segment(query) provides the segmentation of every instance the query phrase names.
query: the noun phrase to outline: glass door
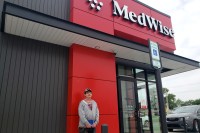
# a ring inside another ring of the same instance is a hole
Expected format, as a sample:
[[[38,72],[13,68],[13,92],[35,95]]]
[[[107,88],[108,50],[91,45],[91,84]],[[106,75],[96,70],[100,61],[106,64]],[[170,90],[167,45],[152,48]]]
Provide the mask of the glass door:
[[[120,93],[119,99],[120,103],[119,104],[120,110],[119,108],[120,117],[121,133],[138,133],[140,125],[139,124],[139,116],[138,105],[135,103],[138,103],[137,96],[137,92],[135,92],[135,85],[134,81],[131,81],[126,78],[119,78],[118,82],[120,87],[119,92],[120,90],[119,95]]]
[[[161,129],[160,116],[159,112],[160,112],[158,101],[158,96],[156,84],[156,80],[154,72],[142,69],[140,69],[132,67],[120,65],[117,66],[118,88],[118,99],[119,103],[120,125],[120,132],[123,133],[162,133]]]
[[[143,133],[149,133],[150,129],[150,125],[149,110],[147,97],[146,84],[144,81],[138,80],[137,79],[137,83],[138,99],[139,109],[141,124],[141,128],[142,126]]]

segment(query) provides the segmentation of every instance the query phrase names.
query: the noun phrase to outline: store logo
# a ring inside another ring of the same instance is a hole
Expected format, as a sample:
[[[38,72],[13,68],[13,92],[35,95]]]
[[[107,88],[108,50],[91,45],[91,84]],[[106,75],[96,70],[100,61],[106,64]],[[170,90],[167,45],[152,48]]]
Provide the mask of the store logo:
[[[168,36],[173,38],[174,37],[174,33],[172,29],[167,27],[168,26],[163,26],[161,21],[157,20],[154,18],[143,13],[141,13],[138,15],[132,11],[128,11],[128,6],[124,5],[121,9],[117,1],[115,0],[113,0],[113,14],[114,16],[118,16],[123,17],[123,19],[130,21],[130,22],[139,24],[139,25],[144,27],[148,26],[148,28],[152,30],[157,31],[161,34]]]
[[[95,10],[100,11],[103,5],[103,3],[101,2],[96,1],[98,0],[87,0],[90,5],[91,10],[92,9],[97,9]]]

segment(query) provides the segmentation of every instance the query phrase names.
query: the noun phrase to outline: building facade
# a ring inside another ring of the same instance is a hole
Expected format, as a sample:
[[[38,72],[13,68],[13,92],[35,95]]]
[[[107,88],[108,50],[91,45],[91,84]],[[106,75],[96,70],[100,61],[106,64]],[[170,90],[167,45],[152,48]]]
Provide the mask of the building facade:
[[[162,88],[161,78],[199,68],[199,62],[178,56],[173,53],[175,49],[174,34],[171,22],[170,16],[160,12],[138,1],[124,0],[45,0],[0,0],[1,29],[0,36],[0,133],[78,133],[78,105],[80,100],[84,98],[83,92],[85,88],[91,88],[93,92],[93,97],[98,104],[100,112],[100,122],[97,128],[97,133],[101,133],[101,124],[108,124],[109,133],[167,133],[166,125],[165,110]],[[149,47],[149,42],[155,42],[160,47],[151,51]],[[156,62],[153,61],[155,55]]]

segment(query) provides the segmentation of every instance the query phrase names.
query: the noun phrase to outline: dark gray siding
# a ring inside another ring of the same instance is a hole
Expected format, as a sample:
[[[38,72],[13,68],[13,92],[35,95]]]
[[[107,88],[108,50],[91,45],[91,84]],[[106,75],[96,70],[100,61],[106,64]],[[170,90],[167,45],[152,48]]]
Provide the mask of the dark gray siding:
[[[5,1],[16,4],[17,5],[19,5],[32,10],[36,11],[52,16],[56,17],[61,19],[68,20],[69,16],[70,6],[70,0],[5,0]],[[0,0],[2,1],[4,0]]]
[[[3,33],[0,33],[0,133],[65,133],[65,121],[66,104],[67,76],[68,48],[60,46],[32,40],[10,35],[7,35]]]
[[[0,0],[0,24],[2,23],[2,16],[3,4],[3,0]],[[2,27],[1,26],[3,25],[0,25],[0,26],[0,32]]]

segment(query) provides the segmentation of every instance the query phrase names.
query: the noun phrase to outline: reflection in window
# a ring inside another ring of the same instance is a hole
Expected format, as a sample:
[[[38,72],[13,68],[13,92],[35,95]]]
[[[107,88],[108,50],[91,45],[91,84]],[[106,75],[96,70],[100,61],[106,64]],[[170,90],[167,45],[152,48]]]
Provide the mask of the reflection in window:
[[[122,106],[123,110],[130,110],[131,107],[131,109],[135,108],[135,99],[134,95],[135,97],[134,91],[134,87],[133,89],[134,85],[133,82],[127,81],[121,81],[121,88],[122,102]]]
[[[136,78],[139,79],[145,79],[145,75],[144,70],[140,69],[136,69]]]
[[[123,121],[124,133],[135,133],[137,132],[136,125],[136,120],[134,115],[135,109],[135,98],[134,87],[134,83],[129,81],[121,81],[121,89],[122,103],[122,107]]]
[[[134,77],[134,72],[132,68],[130,67],[129,67],[118,65],[118,75],[121,76],[125,76]]]
[[[155,78],[155,74],[147,74],[148,80],[149,81],[156,81]]]
[[[147,98],[146,87],[146,83],[143,81],[137,81],[138,97],[138,101],[140,106],[139,107],[140,116],[141,122],[141,126],[143,129],[143,131],[149,131],[150,129],[150,121],[148,111],[148,105]]]
[[[152,120],[154,133],[161,133],[160,117],[159,112],[158,98],[157,94],[157,90],[156,85],[155,83],[150,83],[150,82],[148,83],[150,96],[151,106]]]

